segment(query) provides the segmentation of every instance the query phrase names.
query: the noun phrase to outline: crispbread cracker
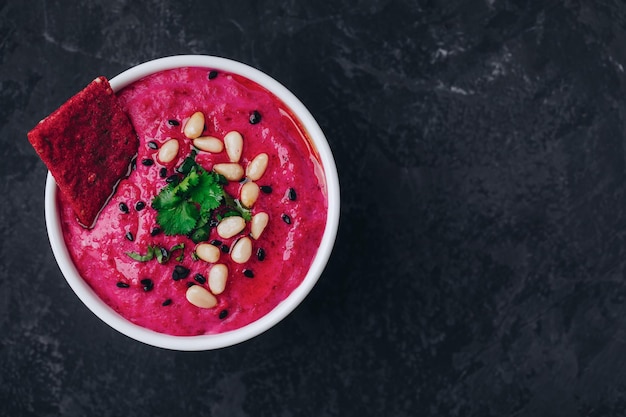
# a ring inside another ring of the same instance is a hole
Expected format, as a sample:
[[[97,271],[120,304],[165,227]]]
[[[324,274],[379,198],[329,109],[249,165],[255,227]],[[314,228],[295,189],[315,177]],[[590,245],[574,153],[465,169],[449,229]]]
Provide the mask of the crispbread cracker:
[[[138,138],[128,117],[117,102],[117,98],[106,78],[101,76],[97,78],[84,89],[72,97],[60,107],[37,124],[28,134],[28,139],[55,179],[60,191],[71,205],[80,223],[86,227],[92,227],[100,211],[113,193],[118,182],[128,174],[130,165],[138,150]]]

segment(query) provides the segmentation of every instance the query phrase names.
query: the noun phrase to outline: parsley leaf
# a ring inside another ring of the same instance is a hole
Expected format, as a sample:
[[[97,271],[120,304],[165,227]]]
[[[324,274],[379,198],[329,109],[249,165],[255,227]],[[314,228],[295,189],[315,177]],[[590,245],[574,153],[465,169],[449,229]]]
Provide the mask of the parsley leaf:
[[[199,175],[195,167],[179,182],[179,183],[176,187],[176,191],[177,195],[181,196],[188,192],[192,189],[197,188],[199,181]]]
[[[147,252],[144,256],[139,253],[135,252],[126,252],[126,255],[135,260],[142,262],[146,262],[152,259],[155,255],[155,249],[152,245],[147,247]]]
[[[190,172],[192,168],[197,166],[197,164],[195,160],[195,157],[197,153],[195,150],[192,150],[189,156],[185,158],[185,159],[179,168],[177,168],[177,171],[185,175],[189,173]]]
[[[165,248],[160,246],[154,245],[148,245],[146,255],[142,255],[136,252],[126,252],[126,255],[135,260],[142,262],[146,262],[152,260],[155,256],[158,263],[163,264],[167,262],[170,258],[171,254],[178,250],[182,251],[180,255],[175,258],[179,262],[183,260],[185,244],[184,243],[180,243],[173,246],[169,251]]]
[[[176,188],[173,184],[169,184],[161,190],[157,196],[152,200],[152,206],[156,211],[171,209],[177,206],[182,201],[181,197],[176,194]]]
[[[196,228],[190,235],[191,240],[195,243],[199,243],[208,240],[210,235],[210,227],[207,223],[206,225]]]
[[[245,208],[238,199],[234,199],[232,196],[227,193],[224,193],[224,197],[225,203],[227,209],[222,215],[222,217],[236,216],[240,216],[247,221],[251,221],[252,214],[250,209]]]
[[[184,253],[185,245],[184,243],[180,243],[176,245],[175,245],[170,249],[170,253],[174,253],[175,251],[180,250],[181,251],[180,255],[175,258],[178,262],[182,262],[184,258]]]
[[[195,161],[195,152],[192,152],[176,171],[184,175],[180,181],[166,185],[152,201],[152,206],[157,212],[157,222],[166,235],[186,235],[196,243],[207,240],[210,234],[211,229],[215,224],[214,219],[218,220],[229,215],[239,215],[249,222],[251,218],[251,211],[242,206],[240,202],[225,192],[224,187],[228,182],[223,176],[214,172],[208,172]]]
[[[169,259],[170,255],[166,248],[160,247],[156,247],[154,252],[155,252],[156,257],[159,264],[163,264],[167,262]]]
[[[187,201],[181,201],[179,204],[172,208],[159,210],[157,216],[157,221],[162,228],[164,233],[168,235],[182,234],[183,235],[187,234],[193,230],[200,216],[199,209],[194,203]]]
[[[199,174],[197,186],[191,191],[190,196],[191,199],[199,204],[201,209],[203,212],[213,210],[219,206],[225,193],[216,176],[216,174],[204,171]]]

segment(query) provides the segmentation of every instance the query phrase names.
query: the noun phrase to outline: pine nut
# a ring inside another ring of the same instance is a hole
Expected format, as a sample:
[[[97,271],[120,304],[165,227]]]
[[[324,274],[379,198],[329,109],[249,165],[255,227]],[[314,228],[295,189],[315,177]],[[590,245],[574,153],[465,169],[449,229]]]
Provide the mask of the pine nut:
[[[179,143],[177,139],[169,139],[163,144],[159,150],[158,154],[158,158],[160,162],[166,164],[171,162],[175,159],[178,154],[179,148]]]
[[[228,156],[231,162],[239,162],[242,153],[243,145],[243,137],[239,132],[235,131],[231,131],[226,134],[224,138],[224,143],[226,150]]]
[[[262,177],[266,170],[268,163],[268,155],[265,153],[260,153],[249,163],[246,169],[246,175],[250,180],[256,181]]]
[[[251,231],[250,235],[257,241],[266,227],[269,221],[269,217],[267,213],[263,212],[259,212],[252,217],[251,224]]]
[[[241,189],[240,198],[241,202],[245,207],[250,208],[254,205],[259,195],[259,186],[255,182],[251,181],[244,184]]]
[[[222,141],[217,138],[209,136],[203,136],[197,138],[193,140],[193,145],[197,148],[203,151],[214,153],[219,153],[223,151],[224,145]]]
[[[228,275],[228,269],[226,265],[222,264],[217,264],[212,267],[209,272],[208,280],[210,289],[213,294],[217,295],[222,293],[225,288]]]
[[[218,225],[217,228],[217,232],[219,236],[225,239],[231,238],[242,231],[245,227],[245,221],[242,217],[238,216],[232,216],[224,218]]]
[[[199,285],[193,285],[187,289],[186,293],[186,297],[189,302],[195,306],[201,308],[211,308],[217,306],[217,301],[216,297],[212,294],[205,288]]]
[[[189,118],[184,127],[183,132],[187,138],[194,139],[200,137],[204,129],[205,119],[204,114],[200,111],[196,112]]]
[[[244,175],[244,171],[242,167],[237,163],[221,163],[213,165],[213,170],[219,174],[223,175],[227,180],[232,181],[238,181],[242,179]]]
[[[214,245],[207,243],[201,243],[196,246],[195,252],[198,258],[206,262],[213,263],[218,262],[220,255],[220,249]]]
[[[252,254],[252,241],[247,237],[243,237],[236,242],[231,251],[231,259],[238,264],[242,264],[248,261]]]

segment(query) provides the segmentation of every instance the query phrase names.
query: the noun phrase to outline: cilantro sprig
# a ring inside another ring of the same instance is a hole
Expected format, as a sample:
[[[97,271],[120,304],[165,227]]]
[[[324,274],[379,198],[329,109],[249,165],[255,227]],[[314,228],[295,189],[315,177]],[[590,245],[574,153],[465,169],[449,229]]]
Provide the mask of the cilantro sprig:
[[[224,177],[214,172],[207,171],[195,161],[195,152],[193,152],[184,161],[177,170],[183,176],[177,181],[173,181],[166,185],[152,201],[152,206],[157,212],[157,221],[166,235],[188,235],[195,243],[208,240],[211,228],[214,224],[213,220],[217,220],[230,215],[239,215],[250,221],[251,213],[224,190],[224,186],[228,183]]]

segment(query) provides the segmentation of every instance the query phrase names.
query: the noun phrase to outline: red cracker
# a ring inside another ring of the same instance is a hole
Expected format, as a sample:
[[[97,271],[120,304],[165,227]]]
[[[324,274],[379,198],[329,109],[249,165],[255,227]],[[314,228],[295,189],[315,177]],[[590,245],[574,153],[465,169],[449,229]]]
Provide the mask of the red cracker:
[[[137,136],[128,117],[117,102],[117,98],[105,77],[98,77],[85,88],[44,119],[28,133],[28,139],[55,179],[60,191],[69,202],[81,224],[86,227],[93,227],[99,213],[113,193],[118,182],[128,174],[131,161],[136,156],[139,144]]]

